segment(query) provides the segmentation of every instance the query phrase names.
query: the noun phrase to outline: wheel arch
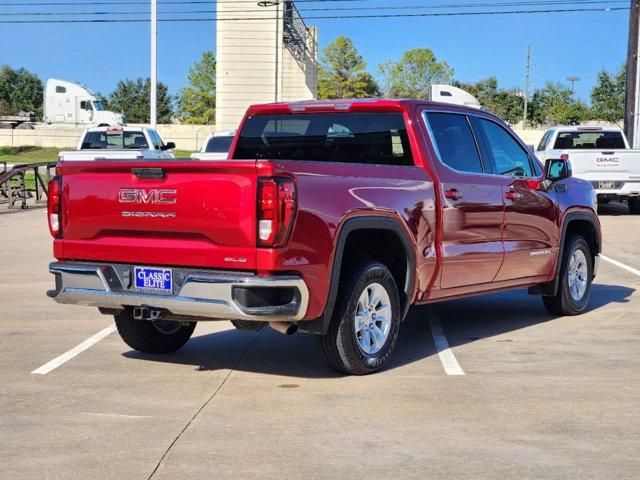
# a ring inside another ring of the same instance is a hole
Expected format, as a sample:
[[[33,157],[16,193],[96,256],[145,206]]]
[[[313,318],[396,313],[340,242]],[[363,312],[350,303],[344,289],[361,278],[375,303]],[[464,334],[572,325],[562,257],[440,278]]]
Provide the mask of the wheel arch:
[[[323,315],[318,319],[299,323],[299,328],[304,331],[322,335],[326,333],[333,314],[337,298],[340,278],[345,260],[344,255],[350,239],[359,232],[372,231],[379,231],[394,235],[404,250],[405,263],[404,268],[404,285],[397,284],[401,295],[402,309],[401,316],[403,320],[411,304],[415,288],[416,266],[416,260],[415,251],[408,235],[400,220],[385,216],[359,216],[347,219],[340,226],[337,233],[331,266],[330,284],[329,291]]]
[[[545,296],[555,296],[559,288],[562,262],[564,257],[564,251],[568,238],[574,234],[581,234],[589,244],[592,255],[592,261],[595,261],[595,257],[601,252],[602,244],[601,231],[597,215],[593,212],[581,210],[573,210],[567,212],[564,216],[561,231],[558,253],[555,272],[553,280],[539,287],[535,293],[539,293]]]

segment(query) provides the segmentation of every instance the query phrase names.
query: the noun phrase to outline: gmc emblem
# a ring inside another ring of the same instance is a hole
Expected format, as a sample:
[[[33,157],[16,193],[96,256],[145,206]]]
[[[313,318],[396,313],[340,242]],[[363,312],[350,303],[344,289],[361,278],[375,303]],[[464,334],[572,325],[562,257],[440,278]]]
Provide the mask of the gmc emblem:
[[[177,190],[173,189],[120,189],[118,197],[120,203],[157,204],[163,204],[165,205],[177,203]]]

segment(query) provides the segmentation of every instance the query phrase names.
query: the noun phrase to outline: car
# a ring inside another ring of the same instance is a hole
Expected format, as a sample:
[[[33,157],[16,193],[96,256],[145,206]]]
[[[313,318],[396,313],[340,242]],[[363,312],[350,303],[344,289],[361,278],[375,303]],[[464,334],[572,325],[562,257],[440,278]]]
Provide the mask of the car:
[[[627,139],[621,129],[616,127],[580,126],[556,126],[546,132],[537,148],[536,154],[542,159],[563,157],[570,161],[574,176],[591,182],[597,194],[600,203],[607,203],[612,200],[626,201],[631,214],[640,214],[640,150],[630,149]]]
[[[227,158],[230,149],[236,132],[234,129],[229,131],[225,131],[215,132],[207,136],[200,152],[191,153],[191,159],[204,160],[223,160]]]
[[[141,161],[59,162],[49,190],[48,216],[56,261],[49,266],[56,285],[47,294],[58,303],[97,306],[103,314],[113,315],[121,337],[132,349],[155,354],[173,352],[187,343],[198,321],[230,320],[237,329],[255,331],[267,325],[288,335],[298,330],[314,334],[328,363],[339,372],[360,375],[375,372],[387,364],[397,343],[399,329],[411,306],[519,288],[541,296],[545,307],[555,315],[576,315],[586,311],[602,245],[595,193],[589,182],[571,177],[570,165],[563,159],[549,159],[543,166],[504,122],[485,110],[428,101],[376,99],[279,103],[249,107],[226,161]]]
[[[89,128],[85,130],[79,140],[76,150],[60,152],[58,158],[64,161],[77,161],[115,159],[121,160],[154,159],[168,159],[175,158],[171,151],[176,145],[172,142],[165,143],[157,132],[153,129],[143,127],[121,126],[113,127],[99,127]]]

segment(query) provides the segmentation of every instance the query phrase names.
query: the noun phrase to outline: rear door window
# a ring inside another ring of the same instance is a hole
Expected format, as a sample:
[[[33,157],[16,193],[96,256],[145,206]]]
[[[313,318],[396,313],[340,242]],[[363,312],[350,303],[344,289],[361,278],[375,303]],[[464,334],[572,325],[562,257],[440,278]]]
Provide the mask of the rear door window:
[[[319,113],[284,115],[259,115],[248,118],[239,134],[233,157],[237,159],[248,159],[299,160],[312,161],[410,166],[414,165],[412,154],[403,115],[399,113],[345,113]]]
[[[428,112],[426,115],[431,133],[441,161],[448,166],[456,171],[470,173],[484,173],[485,171],[469,121],[465,115],[457,114]]]

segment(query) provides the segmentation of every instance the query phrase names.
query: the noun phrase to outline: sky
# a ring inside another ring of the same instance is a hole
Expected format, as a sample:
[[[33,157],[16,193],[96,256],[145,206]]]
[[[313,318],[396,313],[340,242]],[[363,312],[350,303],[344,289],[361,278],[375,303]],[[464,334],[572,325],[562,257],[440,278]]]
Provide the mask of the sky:
[[[341,34],[350,37],[374,74],[379,63],[387,59],[398,60],[407,49],[429,47],[439,60],[444,60],[454,69],[456,80],[475,81],[494,75],[501,86],[524,88],[527,45],[532,49],[531,76],[532,91],[549,80],[566,83],[567,76],[580,77],[575,86],[576,96],[588,100],[599,70],[617,71],[626,58],[629,11],[623,10],[574,13],[543,13],[524,15],[507,15],[361,19],[307,19],[307,24],[317,26],[319,31],[319,45],[321,49]],[[123,2],[123,7],[103,6],[93,2],[66,0],[74,5],[56,6],[26,5],[37,1],[45,3],[57,0],[0,0],[0,30],[3,40],[0,50],[0,63],[33,71],[43,79],[51,77],[80,82],[103,94],[111,93],[119,79],[149,76],[149,24],[75,24],[67,23],[45,24],[2,24],[1,20],[32,19],[68,19],[87,18],[72,13],[107,11],[144,12],[149,6]],[[215,50],[215,21],[198,23],[160,23],[158,33],[158,79],[168,85],[172,95],[186,85],[189,69],[205,50]],[[417,5],[433,7],[410,12],[483,11],[566,9],[573,5],[552,5],[520,7],[486,6],[482,9],[466,7],[440,9],[436,5],[465,3],[465,0],[351,0],[321,3],[305,1],[297,4],[302,13],[310,8]],[[190,14],[168,13],[199,10],[214,11],[214,1],[209,4],[160,5],[160,17],[214,18],[212,13]],[[629,7],[629,1],[610,1],[584,5],[580,8],[611,7]],[[466,0],[466,3],[486,4],[507,3],[503,0]],[[61,16],[20,16],[25,13],[61,13]],[[324,15],[333,13],[307,11],[303,16]],[[372,11],[352,11],[347,14],[366,14]]]

